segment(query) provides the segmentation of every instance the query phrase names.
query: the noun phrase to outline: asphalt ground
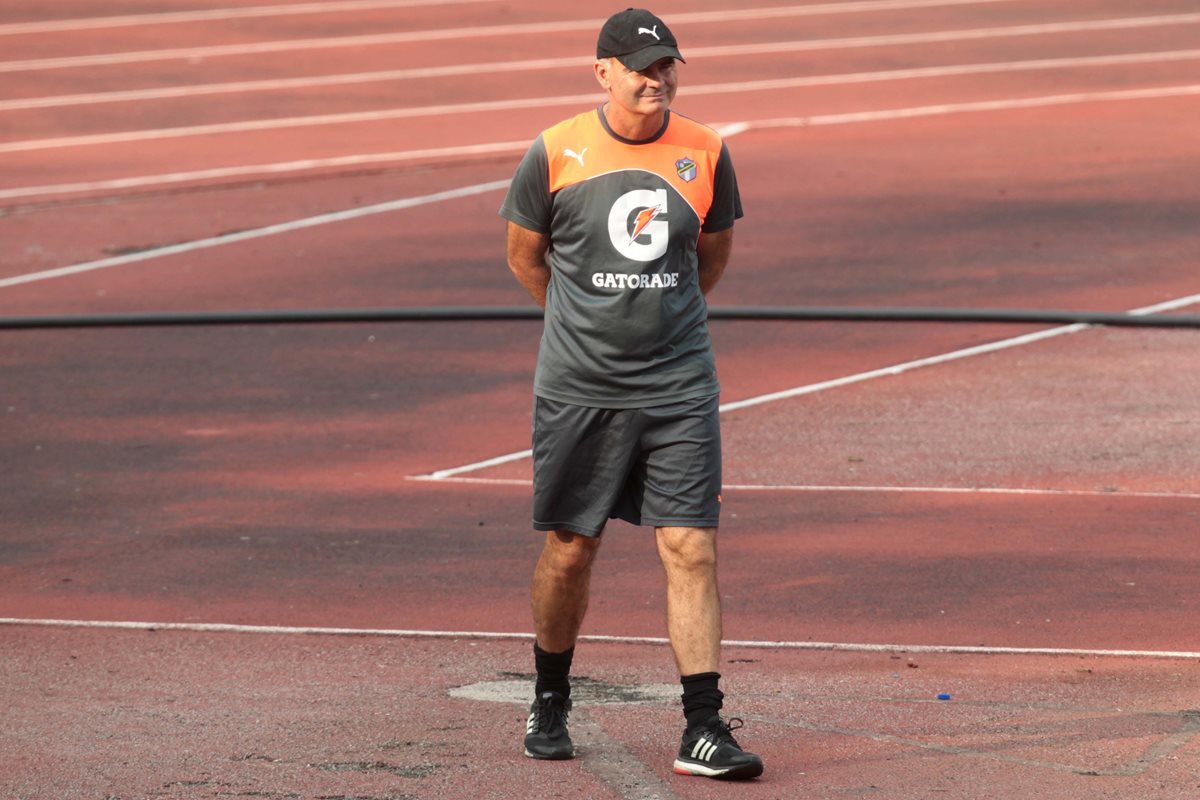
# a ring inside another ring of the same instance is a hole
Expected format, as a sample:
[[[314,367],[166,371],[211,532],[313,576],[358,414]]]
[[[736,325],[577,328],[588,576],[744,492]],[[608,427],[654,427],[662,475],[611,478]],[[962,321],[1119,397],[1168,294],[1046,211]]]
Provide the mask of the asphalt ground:
[[[336,798],[605,797],[1196,797],[1195,547],[1200,488],[1195,332],[973,325],[713,322],[723,392],[726,486],[721,551],[729,711],[747,720],[742,741],[768,761],[763,779],[737,787],[670,774],[679,718],[662,616],[663,585],[647,532],[614,524],[601,555],[586,635],[578,662],[580,759],[550,766],[519,757],[529,671],[527,585],[539,538],[528,531],[528,433],[536,322],[5,333],[0,339],[0,716],[0,793],[17,798],[270,797]],[[2,11],[6,97],[0,103],[0,314],[526,303],[502,262],[501,185],[540,128],[600,100],[586,70],[599,9],[484,2],[260,9],[252,3],[70,5]],[[675,108],[725,131],[748,209],[715,304],[935,306],[1195,310],[1198,23],[1192,2],[948,2],[731,9],[675,3],[659,7],[689,55]],[[206,9],[208,18],[87,21],[96,16]]]

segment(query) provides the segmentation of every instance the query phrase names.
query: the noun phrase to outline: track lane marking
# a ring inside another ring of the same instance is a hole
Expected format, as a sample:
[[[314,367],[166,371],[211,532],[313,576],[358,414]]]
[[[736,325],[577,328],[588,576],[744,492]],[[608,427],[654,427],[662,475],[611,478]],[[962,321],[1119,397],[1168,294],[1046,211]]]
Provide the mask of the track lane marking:
[[[1046,97],[935,106],[799,118],[790,118],[752,122],[747,121],[712,125],[727,137],[756,128],[840,124],[955,113],[1085,102],[1172,97],[1200,94],[1200,84],[1186,86]],[[0,279],[0,288],[24,284],[186,252],[343,220],[405,207],[414,200],[409,199],[312,217],[229,235],[213,237],[106,259]],[[507,187],[509,180],[466,187],[425,197],[447,199]]]
[[[889,366],[753,397],[719,405],[719,413],[725,413],[807,395],[864,382],[878,378],[898,376],[914,370],[960,360],[980,355],[997,352],[1083,331],[1095,326],[1083,324],[1072,324],[1048,329]],[[408,477],[412,480],[436,482],[494,466],[531,457],[533,450],[523,450],[464,465]],[[1180,308],[1200,303],[1200,293],[1126,311],[1130,314],[1145,315]]]
[[[16,99],[0,102],[0,111],[200,96],[217,94],[343,85],[362,83],[553,69],[590,64],[593,59],[586,57],[563,57],[412,68],[291,78],[231,82]],[[833,49],[950,42],[1040,34],[1145,26],[1145,20],[1159,18],[1128,18],[1112,20],[1057,23],[829,39],[801,40],[691,48],[688,53],[689,58],[755,55]],[[1200,14],[1188,15],[1189,21],[1200,22]]]
[[[174,631],[206,633],[235,633],[281,635],[369,636],[403,638],[506,640],[532,640],[535,634],[523,632],[455,631],[252,625],[213,623],[186,623],[30,618],[0,618],[0,625],[34,627]],[[1030,647],[824,642],[779,640],[722,640],[722,646],[732,648],[808,650],[877,653],[916,653],[939,654],[1113,657],[1157,659],[1200,659],[1200,652],[1123,649],[1079,648],[1036,648]],[[582,634],[579,641],[618,644],[668,646],[669,638],[595,634]]]
[[[421,159],[456,158],[512,152],[521,154],[530,146],[530,139],[518,141],[413,150],[396,152],[352,155],[263,164],[214,168],[107,180],[15,188],[0,190],[0,200],[122,189],[139,189],[183,183],[228,178],[265,177],[337,167],[347,167],[392,164]]]
[[[108,28],[285,16],[383,9],[453,5],[489,2],[493,0],[340,0],[340,2],[316,2],[216,9],[122,15],[0,24],[0,36],[51,33],[76,30],[95,30]]]
[[[1172,492],[1080,490],[1047,488],[912,486],[764,484],[728,484],[723,484],[723,491],[822,493],[895,493],[1030,496],[1123,498],[1132,499],[1169,499],[1200,500],[1200,493]],[[431,475],[406,476],[406,480],[422,482],[501,486],[532,487],[532,480],[516,478],[448,477],[435,477]]]
[[[264,176],[342,166],[395,163],[425,158],[469,156],[485,153],[523,152],[530,142],[519,141],[385,153],[353,155],[256,165],[238,166],[96,181],[0,189],[0,201],[51,195],[158,186],[224,177]],[[905,119],[917,117],[986,111],[994,111],[1093,102],[1106,102],[1190,96],[1200,93],[1200,84],[1180,86],[975,102],[800,117],[712,124],[725,137],[756,128],[800,127]]]
[[[14,141],[0,143],[0,153],[25,152],[221,134],[242,133],[319,126],[378,122],[455,114],[488,113],[598,102],[600,98],[595,92],[582,94],[482,101],[251,120]],[[1158,53],[960,65],[780,79],[701,84],[687,88],[688,97],[766,91],[815,86],[932,78],[949,76],[1075,68],[1090,66],[1200,59],[1200,49]],[[1155,92],[1159,89],[1084,92],[1049,96],[1050,105],[1065,102],[1059,98],[1103,97],[1109,95],[1132,98],[1145,91]],[[926,106],[920,108],[967,107],[969,103]],[[978,102],[1012,104],[1022,100],[1003,99]],[[837,119],[840,115],[816,115],[808,119]],[[1170,89],[1186,90],[1184,85]]]
[[[220,235],[184,243],[33,273],[0,279],[0,288],[4,288],[150,260],[167,256],[191,252],[290,232],[449,200],[457,199],[506,188],[512,179],[505,179],[426,195],[407,198],[337,212],[333,212],[229,234]]]
[[[505,36],[530,35],[596,30],[605,20],[594,19],[536,23],[523,23],[349,36],[284,40],[235,45],[224,45],[8,61],[0,63],[0,72],[27,71],[108,65],[179,59],[194,59],[333,48],[355,47]],[[888,10],[1017,2],[1015,0],[867,0],[863,1],[806,6],[790,6],[704,12],[688,12],[671,15],[671,25],[721,23]],[[1186,22],[1187,14],[1127,19],[1164,20],[1145,23],[1150,25],[1171,24],[1172,20]]]

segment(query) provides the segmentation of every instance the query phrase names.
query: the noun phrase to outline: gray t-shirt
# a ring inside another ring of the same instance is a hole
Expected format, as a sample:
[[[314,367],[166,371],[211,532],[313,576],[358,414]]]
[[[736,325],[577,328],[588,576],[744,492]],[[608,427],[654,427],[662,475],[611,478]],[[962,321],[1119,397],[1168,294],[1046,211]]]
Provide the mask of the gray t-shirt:
[[[728,229],[743,215],[735,175],[727,149],[716,132],[685,117],[669,113],[659,134],[648,140],[633,143],[611,132],[600,110],[593,109],[544,131],[521,160],[499,215],[521,226],[550,236],[551,277],[534,387],[536,395],[565,403],[608,408],[630,408],[672,403],[720,392],[707,327],[707,307],[698,282],[696,246],[699,235]]]

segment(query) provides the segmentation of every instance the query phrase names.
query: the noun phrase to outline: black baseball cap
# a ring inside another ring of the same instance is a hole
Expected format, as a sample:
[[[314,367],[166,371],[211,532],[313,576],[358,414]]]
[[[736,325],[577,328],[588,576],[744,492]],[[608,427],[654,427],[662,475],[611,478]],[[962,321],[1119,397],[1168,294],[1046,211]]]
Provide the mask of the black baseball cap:
[[[615,57],[630,70],[640,71],[663,58],[668,57],[685,62],[678,49],[676,39],[663,21],[646,9],[629,8],[610,17],[601,29],[597,44],[597,58]]]

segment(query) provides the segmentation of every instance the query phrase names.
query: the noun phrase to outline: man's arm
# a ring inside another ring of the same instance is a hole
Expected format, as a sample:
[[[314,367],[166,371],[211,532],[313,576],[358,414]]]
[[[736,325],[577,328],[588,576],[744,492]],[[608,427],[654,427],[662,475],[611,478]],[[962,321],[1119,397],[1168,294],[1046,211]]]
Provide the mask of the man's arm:
[[[702,293],[706,295],[715,286],[722,276],[731,254],[733,235],[733,226],[718,232],[701,234],[697,244],[698,270],[699,283]]]
[[[546,303],[546,295],[551,273],[550,267],[546,258],[550,241],[549,235],[539,233],[508,221],[507,228],[507,259],[510,270],[538,304],[544,308]]]

